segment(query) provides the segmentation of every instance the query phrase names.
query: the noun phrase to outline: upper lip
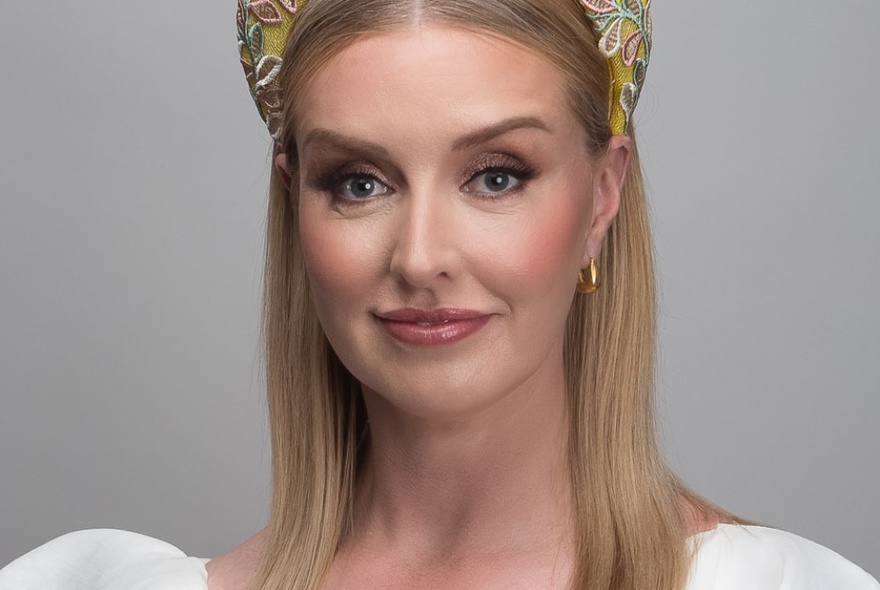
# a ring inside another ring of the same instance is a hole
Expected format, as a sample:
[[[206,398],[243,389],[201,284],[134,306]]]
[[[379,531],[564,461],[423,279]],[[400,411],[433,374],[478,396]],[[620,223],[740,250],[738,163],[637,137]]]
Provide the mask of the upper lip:
[[[414,308],[403,308],[399,309],[391,310],[376,313],[377,317],[383,320],[396,322],[437,324],[452,321],[470,320],[480,318],[490,314],[479,311],[466,309],[454,308],[420,309]]]

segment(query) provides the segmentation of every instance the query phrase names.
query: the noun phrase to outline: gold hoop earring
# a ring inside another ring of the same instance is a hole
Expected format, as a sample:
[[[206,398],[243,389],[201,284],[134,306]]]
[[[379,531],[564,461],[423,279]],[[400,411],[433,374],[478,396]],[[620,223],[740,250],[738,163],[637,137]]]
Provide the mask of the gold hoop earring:
[[[579,271],[577,286],[577,292],[586,295],[591,295],[598,291],[600,285],[600,281],[598,267],[596,260],[591,257],[589,267],[587,271],[583,270]]]

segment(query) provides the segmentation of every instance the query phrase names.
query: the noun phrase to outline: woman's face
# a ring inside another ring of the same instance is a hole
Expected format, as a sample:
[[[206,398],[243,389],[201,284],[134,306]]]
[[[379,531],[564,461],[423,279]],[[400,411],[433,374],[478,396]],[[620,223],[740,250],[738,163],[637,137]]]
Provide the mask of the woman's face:
[[[297,102],[296,142],[299,156],[298,202],[302,247],[320,320],[332,347],[368,393],[421,418],[459,418],[515,395],[561,386],[563,333],[579,270],[598,254],[602,238],[617,209],[617,188],[628,157],[625,144],[599,159],[587,152],[584,131],[567,104],[561,75],[542,58],[527,49],[473,32],[430,25],[372,36],[357,42],[332,59],[313,79]],[[283,169],[284,155],[276,163]]]

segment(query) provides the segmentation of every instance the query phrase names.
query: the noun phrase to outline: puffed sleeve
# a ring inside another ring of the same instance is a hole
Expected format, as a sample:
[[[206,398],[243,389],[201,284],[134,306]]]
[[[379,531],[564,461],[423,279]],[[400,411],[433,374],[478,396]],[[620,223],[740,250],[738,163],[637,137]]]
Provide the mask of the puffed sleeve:
[[[863,570],[830,549],[793,534],[774,529],[754,526],[721,525],[715,529],[694,537],[695,557],[687,590],[880,590],[880,584]]]
[[[207,574],[203,560],[189,557],[172,545],[143,535],[119,530],[96,529],[70,533],[57,538],[37,548],[14,561],[0,571],[0,590],[207,590]]]

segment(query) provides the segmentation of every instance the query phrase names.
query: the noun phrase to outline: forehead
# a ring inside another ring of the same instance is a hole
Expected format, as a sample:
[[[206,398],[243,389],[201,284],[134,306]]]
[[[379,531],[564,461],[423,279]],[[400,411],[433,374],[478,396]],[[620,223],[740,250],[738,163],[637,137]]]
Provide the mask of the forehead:
[[[379,130],[388,136],[403,128],[420,127],[425,135],[438,141],[451,131],[479,127],[494,121],[516,117],[539,117],[553,127],[579,127],[569,106],[563,77],[550,62],[533,50],[484,33],[435,25],[420,25],[376,34],[357,41],[329,60],[305,87],[296,105],[297,136],[309,128],[322,127],[357,134],[372,134]]]

